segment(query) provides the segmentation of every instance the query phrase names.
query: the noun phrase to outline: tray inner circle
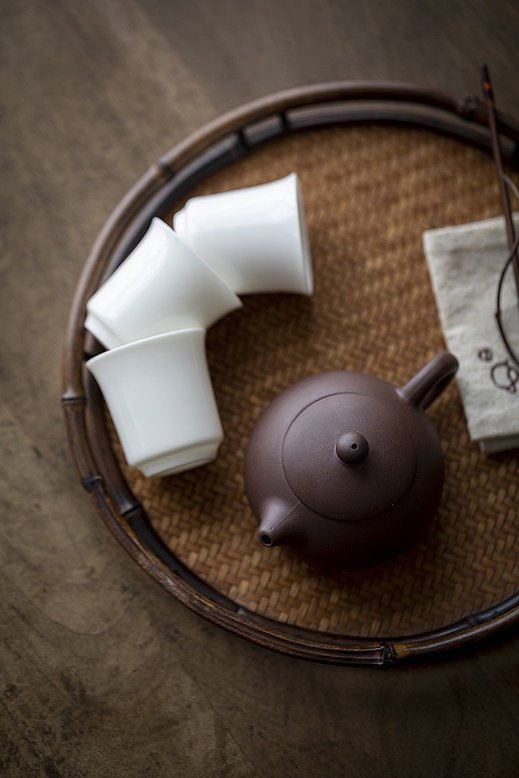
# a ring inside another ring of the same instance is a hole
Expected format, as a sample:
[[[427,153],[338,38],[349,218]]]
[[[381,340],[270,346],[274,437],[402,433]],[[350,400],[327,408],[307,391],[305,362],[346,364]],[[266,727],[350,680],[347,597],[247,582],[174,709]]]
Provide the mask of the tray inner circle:
[[[300,175],[315,275],[315,295],[310,299],[292,295],[260,295],[243,298],[244,308],[227,316],[209,330],[207,342],[209,366],[226,437],[217,460],[208,466],[172,477],[148,480],[124,463],[114,431],[111,437],[125,478],[165,544],[202,579],[246,609],[273,620],[321,632],[368,637],[415,635],[441,628],[511,597],[517,589],[516,563],[519,549],[517,518],[519,463],[517,452],[487,458],[469,441],[457,386],[454,381],[427,412],[439,432],[446,458],[446,477],[441,507],[424,541],[389,562],[369,570],[326,577],[317,573],[281,549],[263,549],[256,539],[256,524],[244,496],[242,472],[244,447],[257,418],[278,393],[309,374],[340,369],[364,371],[401,385],[445,346],[422,247],[423,230],[500,215],[499,193],[490,156],[468,144],[424,129],[370,124],[304,131],[261,146],[252,155],[215,174],[189,192],[189,197],[268,182],[295,171]],[[168,222],[184,200],[167,215]]]

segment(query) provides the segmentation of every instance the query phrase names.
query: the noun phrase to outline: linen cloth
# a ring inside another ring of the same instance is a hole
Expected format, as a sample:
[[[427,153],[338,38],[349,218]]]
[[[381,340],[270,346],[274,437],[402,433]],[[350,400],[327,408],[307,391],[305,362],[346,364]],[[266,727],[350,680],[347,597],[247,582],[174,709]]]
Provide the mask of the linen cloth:
[[[462,398],[470,439],[478,442],[482,451],[488,454],[519,447],[519,368],[508,355],[501,339],[495,317],[498,278],[509,253],[503,216],[464,225],[430,230],[423,233],[423,245],[447,348],[458,358],[459,368],[456,378]],[[517,296],[512,282],[504,289],[503,309],[508,314],[518,313],[506,317],[517,326],[507,331],[510,342],[519,350],[519,317]],[[519,227],[519,214],[514,214],[514,223]]]

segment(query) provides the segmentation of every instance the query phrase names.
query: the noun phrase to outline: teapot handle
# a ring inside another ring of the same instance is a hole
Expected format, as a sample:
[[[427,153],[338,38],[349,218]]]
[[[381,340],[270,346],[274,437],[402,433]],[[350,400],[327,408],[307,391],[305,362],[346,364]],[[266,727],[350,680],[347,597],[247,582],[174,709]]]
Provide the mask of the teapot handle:
[[[397,391],[413,406],[424,410],[440,395],[458,370],[458,360],[448,352],[444,352],[437,355],[416,374],[406,385]]]

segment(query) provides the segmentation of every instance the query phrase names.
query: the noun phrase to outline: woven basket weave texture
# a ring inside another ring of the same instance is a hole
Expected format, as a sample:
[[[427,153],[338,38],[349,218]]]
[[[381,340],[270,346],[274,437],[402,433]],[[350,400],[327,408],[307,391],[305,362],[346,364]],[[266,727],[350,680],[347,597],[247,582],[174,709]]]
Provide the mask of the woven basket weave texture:
[[[445,348],[422,246],[423,230],[499,215],[499,194],[491,159],[471,145],[422,129],[371,124],[306,131],[263,146],[249,157],[216,174],[188,194],[194,196],[264,183],[296,170],[301,181],[314,267],[315,292],[312,298],[278,294],[244,297],[244,308],[225,317],[210,329],[207,340],[208,361],[226,438],[216,461],[202,468],[162,479],[146,479],[125,464],[114,432],[111,437],[126,480],[164,542],[188,566],[204,580],[247,609],[272,619],[315,630],[368,637],[412,635],[440,628],[510,597],[517,590],[519,458],[517,451],[486,458],[468,438],[461,401],[454,381],[427,412],[440,434],[446,457],[446,480],[440,509],[423,541],[388,562],[368,570],[322,576],[281,548],[263,549],[256,538],[256,524],[244,496],[242,470],[245,445],[258,416],[278,393],[305,376],[329,370],[361,370],[403,386],[426,361]]]

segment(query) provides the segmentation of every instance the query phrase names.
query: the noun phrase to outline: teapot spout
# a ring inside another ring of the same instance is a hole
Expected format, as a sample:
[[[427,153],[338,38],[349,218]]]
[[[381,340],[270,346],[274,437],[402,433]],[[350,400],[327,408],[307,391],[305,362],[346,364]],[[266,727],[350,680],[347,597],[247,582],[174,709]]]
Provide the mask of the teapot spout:
[[[262,508],[258,533],[258,537],[263,546],[270,547],[289,543],[294,537],[297,525],[296,514],[297,505],[291,506],[284,502],[279,500],[267,502]]]

